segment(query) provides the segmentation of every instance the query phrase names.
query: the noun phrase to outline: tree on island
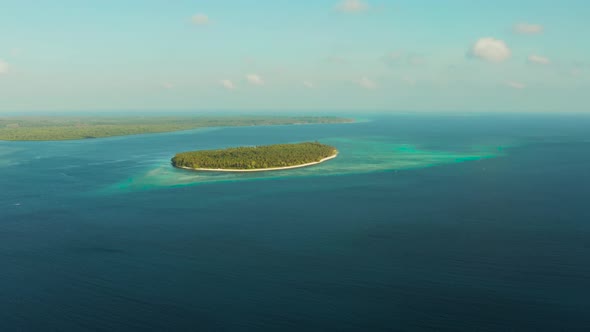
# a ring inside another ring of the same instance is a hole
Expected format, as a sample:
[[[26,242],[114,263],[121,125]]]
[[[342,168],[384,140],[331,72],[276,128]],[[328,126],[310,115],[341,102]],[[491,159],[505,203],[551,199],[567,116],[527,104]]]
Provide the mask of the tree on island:
[[[281,144],[265,146],[228,148],[229,149],[186,152],[177,154],[172,160],[172,164],[176,167],[196,169],[213,169],[246,170],[287,167],[319,162],[325,159],[336,155],[337,151],[334,147],[322,144],[317,142],[309,142],[293,144]]]

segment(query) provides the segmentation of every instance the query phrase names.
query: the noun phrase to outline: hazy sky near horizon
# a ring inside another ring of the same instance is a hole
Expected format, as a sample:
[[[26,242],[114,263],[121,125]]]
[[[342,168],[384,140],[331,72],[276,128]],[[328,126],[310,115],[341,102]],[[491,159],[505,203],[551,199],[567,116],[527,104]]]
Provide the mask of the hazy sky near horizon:
[[[52,1],[0,0],[0,112],[39,111],[164,110],[390,111],[589,111],[587,97],[590,86],[590,3],[586,0],[507,0],[487,1],[465,0],[316,0],[312,1],[262,0],[174,0],[58,0]]]

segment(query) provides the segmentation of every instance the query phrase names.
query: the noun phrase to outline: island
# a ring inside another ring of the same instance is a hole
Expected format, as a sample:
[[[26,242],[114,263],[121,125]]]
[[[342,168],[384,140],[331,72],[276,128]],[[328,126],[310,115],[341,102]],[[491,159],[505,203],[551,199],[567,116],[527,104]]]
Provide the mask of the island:
[[[317,142],[302,142],[304,143],[286,144],[279,144],[263,146],[247,147],[239,147],[217,150],[206,150],[178,153],[171,161],[173,166],[179,168],[198,171],[221,172],[253,172],[283,170],[305,167],[315,165],[332,159],[337,157],[338,153],[337,148]]]
[[[210,127],[262,126],[273,125],[322,124],[328,124],[351,123],[352,119],[329,116],[266,116],[256,115],[250,116],[246,115],[192,116],[185,115],[177,116],[161,116],[150,115],[146,116],[81,116],[77,117],[69,116],[12,116],[0,117],[0,140],[11,141],[44,141],[77,140],[141,134],[170,132]]]

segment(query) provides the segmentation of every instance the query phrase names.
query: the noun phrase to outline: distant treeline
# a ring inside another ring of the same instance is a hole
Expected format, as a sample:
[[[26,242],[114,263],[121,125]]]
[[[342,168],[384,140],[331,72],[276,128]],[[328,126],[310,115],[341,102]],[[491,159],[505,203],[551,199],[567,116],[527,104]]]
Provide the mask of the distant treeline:
[[[152,133],[168,132],[208,127],[247,126],[303,124],[336,123],[342,123],[353,122],[349,119],[334,117],[317,117],[309,116],[295,117],[263,116],[230,116],[208,117],[196,117],[180,116],[178,117],[82,117],[10,117],[0,118],[0,140],[25,141],[68,140],[96,138]]]
[[[267,146],[230,148],[221,150],[214,150],[187,152],[177,154],[172,160],[172,164],[177,167],[184,167],[196,169],[200,168],[211,169],[242,169],[246,170],[270,168],[284,167],[301,165],[309,163],[318,162],[325,158],[333,156],[338,152],[334,147],[316,142],[304,142],[306,143],[288,144],[280,144]]]

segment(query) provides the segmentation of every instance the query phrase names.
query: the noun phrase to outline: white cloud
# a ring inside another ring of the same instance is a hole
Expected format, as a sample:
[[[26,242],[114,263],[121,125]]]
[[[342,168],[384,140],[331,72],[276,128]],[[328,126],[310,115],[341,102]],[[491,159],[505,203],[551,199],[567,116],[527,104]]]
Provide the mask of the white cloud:
[[[404,55],[403,52],[399,51],[394,51],[396,52],[391,52],[385,55],[383,58],[386,62],[396,62],[402,59]]]
[[[236,88],[235,84],[230,80],[226,79],[222,80],[221,79],[221,84],[224,88],[228,90],[232,90]]]
[[[22,49],[18,48],[12,48],[10,51],[10,55],[13,57],[17,57],[21,55],[22,53]]]
[[[543,32],[544,31],[544,27],[542,25],[536,24],[522,23],[518,23],[513,27],[513,31],[518,34],[539,34]]]
[[[481,38],[474,44],[469,53],[472,56],[491,62],[501,62],[507,60],[511,55],[511,50],[503,40],[496,39],[491,37],[484,37],[486,38]]]
[[[208,25],[210,22],[210,20],[208,16],[204,14],[199,13],[192,16],[191,20],[194,25]]]
[[[519,82],[513,81],[510,81],[506,82],[506,85],[511,88],[516,89],[524,89],[526,88],[526,84]]]
[[[583,75],[585,70],[588,67],[582,62],[575,62],[573,65],[573,67],[570,72],[571,75],[575,77],[578,77]]]
[[[332,64],[343,64],[348,62],[349,61],[345,58],[340,56],[328,56],[326,59],[325,57],[325,61]]]
[[[531,63],[536,64],[547,65],[551,63],[550,59],[546,57],[538,55],[530,55],[528,58],[528,62]]]
[[[256,59],[252,57],[245,57],[243,60],[245,64],[250,65],[255,65],[256,63]]]
[[[408,63],[415,66],[420,66],[425,64],[426,62],[426,61],[422,56],[414,55],[410,55],[408,58]]]
[[[264,85],[264,80],[258,75],[254,74],[250,74],[246,76],[247,81],[251,84],[254,85]]]
[[[307,81],[303,81],[303,85],[308,88],[311,89],[315,88],[315,86],[313,82]]]
[[[8,70],[8,63],[7,63],[1,59],[0,60],[0,74],[6,73]]]
[[[415,86],[417,83],[416,79],[409,77],[405,77],[401,80],[409,86]]]
[[[336,6],[337,10],[348,13],[357,13],[365,11],[370,8],[369,7],[368,3],[365,2],[361,0],[344,0]]]
[[[358,84],[362,87],[366,89],[373,89],[377,88],[377,86],[376,82],[373,81],[366,77],[362,77],[358,82]]]
[[[165,89],[170,90],[174,88],[175,87],[173,83],[169,82],[164,82],[160,85]]]

